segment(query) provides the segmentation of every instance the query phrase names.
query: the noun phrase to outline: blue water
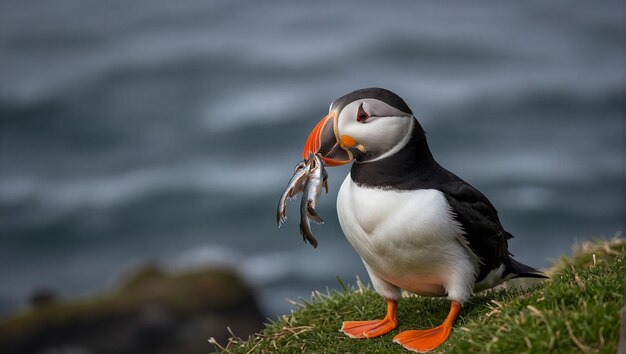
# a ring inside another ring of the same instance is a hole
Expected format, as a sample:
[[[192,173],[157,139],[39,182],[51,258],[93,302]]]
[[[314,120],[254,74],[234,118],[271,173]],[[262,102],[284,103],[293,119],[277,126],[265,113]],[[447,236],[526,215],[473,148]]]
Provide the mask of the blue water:
[[[167,1],[110,1],[60,0],[52,2],[0,2],[0,315],[24,308],[27,296],[34,288],[52,288],[65,298],[88,295],[114,286],[132,266],[153,261],[175,269],[211,264],[235,267],[258,291],[263,310],[272,317],[291,308],[284,298],[307,297],[312,290],[337,286],[335,275],[352,282],[356,275],[367,280],[362,264],[342,235],[336,217],[334,199],[347,168],[329,169],[332,192],[322,197],[319,212],[327,223],[314,229],[321,245],[315,250],[302,242],[297,230],[298,210],[291,204],[286,226],[275,228],[275,205],[309,132],[335,98],[361,87],[380,86],[396,91],[407,101],[428,133],[431,148],[439,162],[483,191],[499,209],[504,226],[517,237],[509,245],[518,260],[540,267],[569,250],[573,241],[612,236],[624,227],[624,193],[626,66],[624,3],[574,1],[474,2],[405,1],[390,3],[339,2]]]

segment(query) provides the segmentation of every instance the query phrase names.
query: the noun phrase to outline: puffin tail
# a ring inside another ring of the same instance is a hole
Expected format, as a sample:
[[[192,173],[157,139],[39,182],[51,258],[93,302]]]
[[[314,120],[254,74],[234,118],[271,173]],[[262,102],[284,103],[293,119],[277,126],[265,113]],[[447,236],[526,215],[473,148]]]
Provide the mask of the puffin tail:
[[[542,272],[534,268],[519,262],[514,259],[509,257],[506,266],[505,274],[511,274],[514,276],[511,278],[550,278]]]

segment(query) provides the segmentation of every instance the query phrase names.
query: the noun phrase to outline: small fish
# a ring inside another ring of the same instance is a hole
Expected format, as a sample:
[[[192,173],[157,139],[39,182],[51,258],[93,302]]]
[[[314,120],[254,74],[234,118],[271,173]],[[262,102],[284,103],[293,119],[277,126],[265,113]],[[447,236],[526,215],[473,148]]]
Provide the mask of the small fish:
[[[286,206],[287,200],[293,198],[303,191],[305,184],[308,179],[311,162],[300,161],[296,166],[293,174],[285,190],[279,200],[277,211],[277,223],[279,227],[286,221]]]
[[[316,204],[318,199],[321,194],[322,188],[325,185],[328,192],[327,175],[323,162],[319,156],[311,154],[310,153],[308,161],[311,163],[308,180],[305,185],[301,202],[300,213],[301,213],[300,232],[305,242],[308,240],[315,249],[317,246],[317,241],[312,232],[310,225],[310,221],[320,224],[324,222],[315,210]]]
[[[323,186],[324,184],[326,194],[327,194],[329,190],[328,179],[328,174],[322,163],[323,179]]]

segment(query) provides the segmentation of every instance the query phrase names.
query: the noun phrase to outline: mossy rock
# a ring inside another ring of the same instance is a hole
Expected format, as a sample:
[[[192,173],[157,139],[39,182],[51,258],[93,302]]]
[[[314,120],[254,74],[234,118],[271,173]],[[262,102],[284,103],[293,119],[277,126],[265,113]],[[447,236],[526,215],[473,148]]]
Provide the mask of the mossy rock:
[[[191,335],[200,343],[205,343],[208,337],[214,335],[225,339],[228,335],[226,324],[244,331],[259,330],[263,318],[258,308],[251,290],[236,274],[227,269],[201,269],[170,274],[153,265],[148,265],[134,271],[114,291],[75,301],[54,302],[27,310],[0,323],[0,353],[32,353],[43,348],[75,343],[89,352],[126,353],[185,353],[179,349],[181,337]],[[160,349],[146,346],[150,341],[164,343]],[[108,339],[115,338],[116,343]],[[199,328],[189,328],[194,325]]]

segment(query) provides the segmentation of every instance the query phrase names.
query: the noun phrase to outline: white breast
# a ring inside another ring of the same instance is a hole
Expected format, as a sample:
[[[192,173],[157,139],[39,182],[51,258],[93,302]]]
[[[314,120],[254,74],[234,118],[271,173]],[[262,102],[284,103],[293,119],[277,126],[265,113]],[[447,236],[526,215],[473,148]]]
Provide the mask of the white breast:
[[[371,276],[379,277],[389,283],[411,292],[423,295],[440,296],[447,294],[449,298],[464,302],[472,292],[477,268],[477,259],[465,243],[459,223],[454,220],[445,197],[440,191],[433,189],[406,191],[398,191],[361,187],[354,183],[349,174],[341,186],[337,202],[338,217],[345,236],[370,269]]]

